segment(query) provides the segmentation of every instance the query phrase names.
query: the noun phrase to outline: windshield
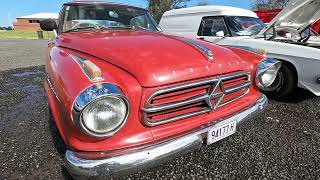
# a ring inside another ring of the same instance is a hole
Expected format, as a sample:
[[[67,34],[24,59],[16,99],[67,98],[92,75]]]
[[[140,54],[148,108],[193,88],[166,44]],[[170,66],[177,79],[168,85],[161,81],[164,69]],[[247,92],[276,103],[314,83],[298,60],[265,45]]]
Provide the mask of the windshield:
[[[142,9],[124,6],[110,5],[65,5],[65,11],[64,20],[62,24],[62,32],[75,31],[75,30],[106,29],[135,29],[153,31],[158,31],[156,23],[152,17],[147,11]]]
[[[259,19],[254,17],[231,16],[227,17],[226,16],[227,25],[228,23],[232,36],[249,36],[258,34],[262,29],[266,27],[266,25]]]

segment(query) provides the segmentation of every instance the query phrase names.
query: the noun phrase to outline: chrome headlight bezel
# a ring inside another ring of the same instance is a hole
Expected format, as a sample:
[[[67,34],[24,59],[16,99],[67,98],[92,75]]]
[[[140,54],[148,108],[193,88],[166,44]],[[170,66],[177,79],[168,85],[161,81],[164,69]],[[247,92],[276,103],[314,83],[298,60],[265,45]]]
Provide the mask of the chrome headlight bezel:
[[[282,64],[281,61],[275,60],[277,59],[270,58],[266,57],[268,58],[264,58],[259,64],[257,69],[255,81],[257,86],[261,89],[263,90],[268,87],[269,87],[273,84],[276,79],[278,72],[280,69]],[[263,75],[267,74],[265,73],[272,73],[273,77],[270,79],[272,79],[268,84],[264,84],[263,81]]]
[[[113,136],[116,133],[123,128],[127,121],[130,113],[130,103],[127,97],[125,97],[117,86],[113,84],[107,83],[102,83],[100,84],[96,84],[84,90],[76,99],[73,106],[73,120],[80,130],[88,135],[98,138],[104,138]],[[122,121],[119,126],[116,127],[110,131],[103,133],[96,132],[87,128],[87,125],[85,125],[83,117],[83,113],[86,108],[94,103],[96,103],[110,97],[115,98],[117,98],[123,101],[126,107],[126,113],[125,117]]]

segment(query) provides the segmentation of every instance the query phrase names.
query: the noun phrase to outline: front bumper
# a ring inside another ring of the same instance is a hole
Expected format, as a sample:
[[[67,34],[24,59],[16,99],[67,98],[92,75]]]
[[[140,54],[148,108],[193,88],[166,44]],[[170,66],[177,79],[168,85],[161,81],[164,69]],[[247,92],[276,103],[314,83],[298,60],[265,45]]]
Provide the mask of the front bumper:
[[[258,101],[252,106],[229,117],[223,119],[220,123],[206,126],[201,129],[197,130],[185,135],[163,143],[152,146],[130,153],[113,157],[109,157],[105,159],[91,160],[79,158],[73,151],[67,151],[65,160],[66,162],[66,167],[68,171],[74,178],[81,179],[104,177],[109,177],[123,175],[131,173],[158,165],[165,161],[200,148],[204,144],[207,133],[209,130],[216,127],[236,120],[238,124],[253,117],[265,109],[268,103],[268,98],[262,94]]]

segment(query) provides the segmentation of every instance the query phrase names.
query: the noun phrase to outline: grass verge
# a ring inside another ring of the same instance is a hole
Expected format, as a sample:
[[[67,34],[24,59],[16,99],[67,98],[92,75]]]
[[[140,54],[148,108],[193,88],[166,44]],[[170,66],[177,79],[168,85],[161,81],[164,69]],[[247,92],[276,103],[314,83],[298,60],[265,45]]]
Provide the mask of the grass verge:
[[[0,31],[0,39],[39,39],[36,31],[18,31],[15,30],[11,31]],[[46,39],[50,39],[54,36],[53,33],[54,32],[43,32],[43,38]]]

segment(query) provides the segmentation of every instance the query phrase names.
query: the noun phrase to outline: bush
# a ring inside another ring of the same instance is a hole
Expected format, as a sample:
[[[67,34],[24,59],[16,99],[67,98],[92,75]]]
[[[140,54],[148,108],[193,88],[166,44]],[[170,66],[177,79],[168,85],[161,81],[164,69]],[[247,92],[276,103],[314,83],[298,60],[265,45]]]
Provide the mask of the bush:
[[[8,27],[0,27],[0,30],[12,30],[14,29],[10,26]]]

